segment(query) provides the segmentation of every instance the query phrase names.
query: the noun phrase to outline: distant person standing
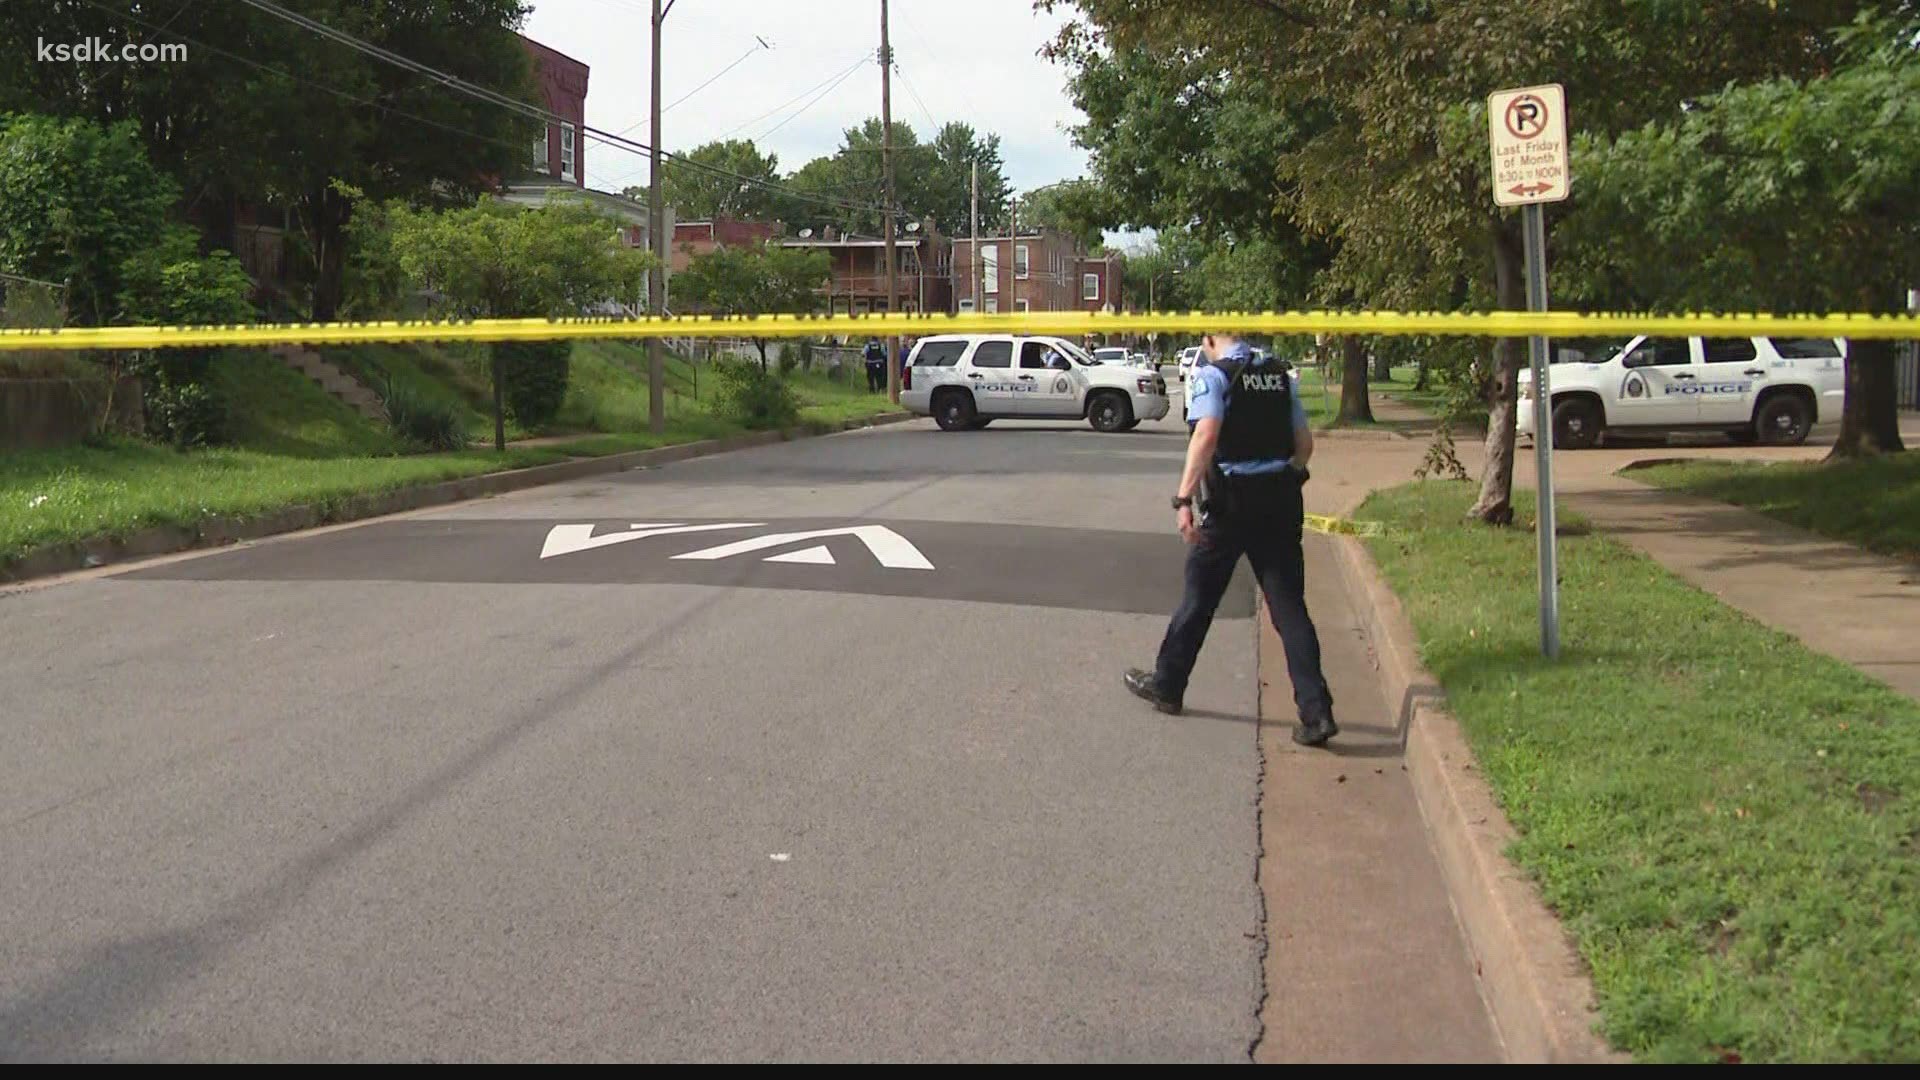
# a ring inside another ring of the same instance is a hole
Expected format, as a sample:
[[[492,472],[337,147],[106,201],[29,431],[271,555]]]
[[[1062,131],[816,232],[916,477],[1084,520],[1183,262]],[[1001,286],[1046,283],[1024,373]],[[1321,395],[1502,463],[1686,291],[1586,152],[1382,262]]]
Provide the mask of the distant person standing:
[[[864,357],[870,392],[883,392],[886,387],[886,350],[877,338],[869,338],[864,351]]]

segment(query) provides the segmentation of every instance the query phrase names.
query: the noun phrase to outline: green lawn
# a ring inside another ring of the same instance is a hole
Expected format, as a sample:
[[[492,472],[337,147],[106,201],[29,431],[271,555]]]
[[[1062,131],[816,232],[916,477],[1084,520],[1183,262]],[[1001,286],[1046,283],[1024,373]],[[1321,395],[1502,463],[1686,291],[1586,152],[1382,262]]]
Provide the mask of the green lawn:
[[[1850,542],[1884,554],[1920,559],[1920,452],[1911,452],[1841,463],[1748,463],[1700,461],[1634,470],[1627,474],[1637,480],[1668,489],[1736,504],[1835,539]]]
[[[365,385],[380,394],[388,384],[419,399],[451,407],[458,413],[468,434],[476,440],[491,440],[493,433],[491,389],[484,346],[459,343],[362,343],[353,346],[318,350],[322,356],[356,376]],[[507,437],[516,438],[527,434],[508,418]]]
[[[216,359],[213,379],[231,407],[233,447],[184,453],[129,441],[0,454],[0,560],[15,558],[39,547],[101,536],[122,536],[155,524],[189,525],[211,516],[252,516],[299,503],[329,507],[348,497],[546,462],[727,437],[743,429],[711,415],[695,388],[711,375],[670,359],[667,432],[650,434],[644,347],[628,342],[582,342],[573,353],[569,394],[555,429],[582,437],[559,445],[511,450],[503,457],[490,450],[491,420],[473,401],[487,405],[485,380],[475,384],[476,359],[432,348],[370,347],[333,351],[335,360],[363,375],[378,371],[415,392],[459,407],[481,445],[461,453],[410,455],[400,441],[261,351],[233,349]],[[791,375],[806,423],[825,424],[891,411],[885,397],[816,374]],[[523,434],[510,424],[509,438]]]
[[[1591,965],[1609,1038],[1647,1061],[1912,1061],[1920,1058],[1920,705],[1742,616],[1604,535],[1570,536],[1560,541],[1564,657],[1553,664],[1538,658],[1534,539],[1529,529],[1493,530],[1460,522],[1474,494],[1470,484],[1436,481],[1375,493],[1358,514],[1389,527],[1369,545],[1416,626],[1425,663],[1443,685],[1489,781],[1521,836],[1510,856],[1534,878]],[[1516,507],[1530,521],[1532,504],[1516,491]]]
[[[0,560],[15,558],[41,546],[105,536],[122,537],[141,528],[161,524],[190,525],[212,516],[252,516],[294,505],[333,506],[351,496],[561,460],[567,455],[549,449],[509,451],[504,457],[489,450],[414,456],[302,456],[227,448],[183,453],[161,447],[129,443],[0,454]]]
[[[391,454],[402,450],[400,441],[321,389],[310,380],[261,350],[226,350],[213,361],[213,381],[228,404],[232,439],[238,447],[268,454],[307,458]]]

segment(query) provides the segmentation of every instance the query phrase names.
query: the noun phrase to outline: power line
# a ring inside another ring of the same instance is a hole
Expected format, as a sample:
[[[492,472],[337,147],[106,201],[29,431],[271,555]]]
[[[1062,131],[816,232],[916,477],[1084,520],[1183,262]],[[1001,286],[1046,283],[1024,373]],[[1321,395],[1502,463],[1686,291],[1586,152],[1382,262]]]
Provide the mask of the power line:
[[[921,98],[913,84],[897,61],[894,66],[897,74],[899,74],[909,94],[918,105],[929,122],[930,137],[937,137],[940,127]]]
[[[856,69],[871,59],[866,53],[861,53],[845,71],[831,75],[777,106],[734,127],[720,137],[723,140],[784,110],[829,83]]]
[[[864,66],[864,62],[854,66],[841,75],[817,96],[780,122],[760,135],[759,139],[766,139],[808,111],[816,104],[828,96],[853,75],[859,67]]]
[[[689,99],[754,55],[763,49],[772,49],[763,39],[755,38],[759,43],[733,62],[672,103],[665,106],[662,111],[667,112]]]
[[[573,126],[570,120],[541,108],[514,99],[367,42],[266,0],[240,0],[245,4],[387,63],[421,75],[463,94],[551,124]],[[882,208],[787,189],[781,185],[689,159],[675,154],[659,151],[662,161],[677,162],[698,170],[783,193],[791,197],[843,209],[865,212],[883,212]],[[655,147],[581,123],[579,130],[586,136],[608,145],[645,155],[656,154]]]

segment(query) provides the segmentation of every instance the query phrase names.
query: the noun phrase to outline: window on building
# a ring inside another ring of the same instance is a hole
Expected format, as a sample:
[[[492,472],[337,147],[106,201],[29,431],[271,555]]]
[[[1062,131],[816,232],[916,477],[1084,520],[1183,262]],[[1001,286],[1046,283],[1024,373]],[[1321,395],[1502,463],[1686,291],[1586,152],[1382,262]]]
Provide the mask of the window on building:
[[[563,123],[561,127],[561,179],[570,181],[576,179],[575,130],[572,125]]]
[[[996,245],[981,249],[982,271],[984,278],[984,291],[989,294],[998,293],[998,250]]]
[[[1017,298],[1014,303],[1014,310],[1021,313],[1028,312],[1030,308],[1029,300],[1025,298]]]
[[[1028,245],[1016,245],[1014,259],[1015,277],[1019,279],[1027,279],[1029,275],[1030,264],[1029,249]]]
[[[970,298],[963,298],[958,301],[958,311],[965,313],[971,313],[974,309],[974,301]]]
[[[1090,301],[1098,301],[1100,297],[1100,275],[1092,273],[1083,274],[1083,300]]]
[[[550,156],[550,145],[551,133],[550,129],[545,129],[539,138],[534,141],[531,148],[533,165],[536,171],[543,174],[549,174],[551,169]]]
[[[995,298],[989,298],[984,301],[984,312],[987,314],[998,314],[998,300]]]

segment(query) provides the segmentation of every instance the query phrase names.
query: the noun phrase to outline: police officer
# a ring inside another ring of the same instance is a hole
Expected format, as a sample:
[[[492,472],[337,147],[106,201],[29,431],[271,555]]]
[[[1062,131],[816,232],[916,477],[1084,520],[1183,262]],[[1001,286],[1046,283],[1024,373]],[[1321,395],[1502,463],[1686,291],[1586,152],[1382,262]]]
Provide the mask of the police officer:
[[[1299,721],[1292,738],[1303,745],[1319,746],[1337,733],[1330,692],[1321,669],[1319,641],[1304,600],[1303,495],[1313,443],[1304,408],[1284,363],[1270,356],[1255,364],[1250,347],[1233,335],[1209,334],[1202,355],[1211,363],[1195,363],[1189,382],[1192,426],[1184,470],[1173,502],[1179,531],[1189,544],[1183,598],[1168,627],[1153,671],[1128,670],[1126,688],[1163,712],[1179,714],[1188,681],[1218,605],[1243,554],[1250,562],[1285,650]]]
[[[886,350],[877,338],[870,337],[864,349],[864,358],[868,380],[869,392],[879,392],[885,390],[887,385],[886,360]]]

